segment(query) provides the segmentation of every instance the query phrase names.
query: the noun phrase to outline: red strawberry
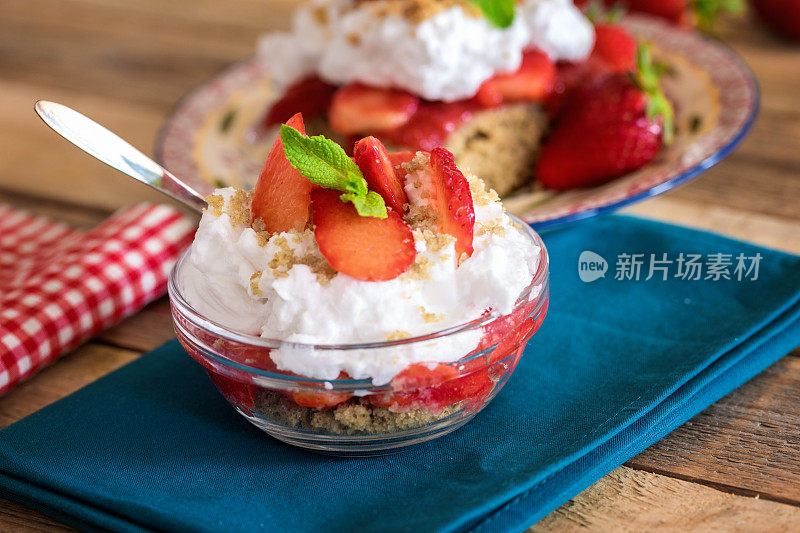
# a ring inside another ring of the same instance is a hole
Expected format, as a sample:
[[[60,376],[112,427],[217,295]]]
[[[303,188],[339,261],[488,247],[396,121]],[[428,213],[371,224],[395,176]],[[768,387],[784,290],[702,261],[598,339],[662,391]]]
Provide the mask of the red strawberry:
[[[681,26],[690,26],[694,23],[704,28],[710,27],[716,17],[721,13],[727,12],[732,13],[741,13],[743,5],[739,0],[724,1],[718,0],[604,0],[605,7],[621,7],[633,12],[643,13],[660,18]],[[579,7],[583,7],[590,3],[588,0],[578,0],[574,3]]]
[[[322,390],[318,391],[311,391],[305,390],[303,391],[294,391],[290,393],[292,400],[297,404],[301,406],[317,410],[330,409],[346,401],[352,397],[349,393],[326,391]]]
[[[367,137],[355,143],[354,154],[354,159],[364,175],[370,190],[374,190],[382,196],[388,206],[401,215],[405,212],[405,206],[409,202],[403,186],[403,174],[398,173],[384,145],[376,137]]]
[[[556,77],[555,65],[545,53],[537,50],[532,50],[525,53],[519,70],[513,73],[496,75],[482,84],[475,98],[481,105],[488,107],[494,107],[506,102],[529,101],[542,101],[551,93]]]
[[[536,177],[546,187],[557,190],[597,185],[639,168],[652,160],[662,147],[664,140],[669,141],[672,129],[672,110],[659,87],[657,69],[650,62],[649,47],[641,47],[637,58],[639,71],[636,76],[636,84],[626,73],[617,73],[602,78],[578,92],[543,146],[537,166]]]
[[[389,159],[396,173],[402,182],[408,173],[403,169],[402,165],[413,160],[417,153],[413,151],[402,151],[389,154]],[[424,152],[425,154],[429,156],[429,152]]]
[[[278,124],[284,123],[297,113],[301,113],[307,121],[327,112],[337,87],[325,82],[315,75],[300,80],[288,87],[281,98],[274,103],[262,120],[262,128],[265,129]]]
[[[431,369],[427,364],[418,363],[411,365],[394,377],[392,381],[392,388],[399,391],[405,391],[432,387],[459,376],[459,371],[453,366],[438,364]]]
[[[606,24],[596,24],[595,31],[596,38],[592,56],[602,61],[614,70],[623,71],[634,70],[635,68],[637,43],[634,37],[629,34],[624,28],[618,25]]]
[[[258,391],[258,386],[252,383],[245,381],[240,381],[232,377],[226,376],[213,370],[206,370],[212,381],[225,398],[235,406],[246,409],[252,409],[254,406],[254,401]]]
[[[253,220],[261,218],[268,232],[277,233],[292,230],[303,230],[308,223],[311,203],[310,192],[315,186],[298,172],[289,162],[284,153],[282,140],[278,136],[266,160],[253,192],[251,207]],[[302,115],[298,113],[285,123],[305,134],[305,130]]]
[[[443,148],[436,148],[431,151],[430,160],[433,189],[430,193],[432,203],[439,215],[440,224],[439,229],[442,233],[450,234],[456,238],[455,250],[459,258],[464,254],[471,257],[473,250],[473,243],[475,216],[473,202],[468,181],[457,167],[452,153]]]
[[[341,201],[341,193],[335,190],[318,188],[311,192],[316,241],[322,254],[336,271],[364,281],[384,281],[393,279],[407,270],[416,257],[416,251],[411,229],[397,212],[388,209],[388,217],[384,219],[360,216],[352,204]]]
[[[665,19],[675,24],[686,25],[690,22],[689,9],[689,1],[685,0],[624,0],[623,3],[630,11],[644,13]]]
[[[786,37],[795,41],[800,41],[800,0],[751,0],[751,4],[754,10],[762,21],[773,30]]]
[[[492,390],[494,383],[489,377],[487,367],[479,370],[461,375],[456,375],[433,386],[414,389],[406,388],[401,391],[374,395],[369,397],[370,402],[374,405],[387,408],[396,412],[402,412],[423,407],[433,412],[438,412],[447,407],[465,400],[470,400],[473,407],[481,404]]]
[[[690,20],[688,16],[689,6],[689,0],[603,0],[604,6],[608,8],[619,7],[626,9],[632,12],[639,12],[662,18],[674,23],[681,24],[687,24]],[[588,12],[591,16],[591,0],[575,0],[575,6],[582,8],[590,6]]]
[[[483,107],[475,99],[455,102],[422,102],[417,112],[404,125],[376,133],[378,137],[396,145],[418,150],[430,151],[434,148],[444,146],[449,135],[461,125],[472,117],[474,113]]]
[[[332,129],[343,135],[350,134],[367,133],[375,131],[393,129],[401,126],[407,122],[417,110],[420,102],[419,98],[404,91],[364,86],[360,84],[351,84],[340,89],[335,93],[329,112],[329,121]]]

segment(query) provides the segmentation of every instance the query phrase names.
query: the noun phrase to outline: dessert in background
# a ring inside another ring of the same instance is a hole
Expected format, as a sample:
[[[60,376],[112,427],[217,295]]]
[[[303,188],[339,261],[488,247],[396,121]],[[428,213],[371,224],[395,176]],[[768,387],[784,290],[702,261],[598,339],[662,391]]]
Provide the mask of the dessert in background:
[[[313,0],[297,9],[291,32],[267,35],[259,44],[259,55],[264,58],[283,95],[264,114],[255,131],[265,135],[298,111],[307,118],[309,131],[329,135],[348,149],[359,136],[374,135],[393,150],[429,150],[443,146],[454,154],[457,164],[482,178],[503,196],[537,177],[543,185],[558,189],[590,186],[612,179],[649,162],[660,149],[663,135],[656,135],[670,116],[647,113],[646,120],[626,120],[628,109],[610,108],[604,119],[612,150],[603,162],[593,155],[587,163],[598,167],[573,179],[574,169],[560,176],[540,178],[536,170],[541,150],[572,158],[560,147],[548,148],[548,135],[564,129],[579,131],[588,124],[575,122],[576,113],[569,112],[582,89],[606,83],[604,77],[620,78],[627,70],[637,74],[636,41],[621,28],[604,22],[596,27],[568,0],[502,0],[487,10],[468,0]],[[639,87],[643,100],[662,99],[657,79],[646,87]],[[592,145],[588,133],[581,141],[592,153],[605,149],[605,144]],[[631,144],[638,150],[613,150]]]

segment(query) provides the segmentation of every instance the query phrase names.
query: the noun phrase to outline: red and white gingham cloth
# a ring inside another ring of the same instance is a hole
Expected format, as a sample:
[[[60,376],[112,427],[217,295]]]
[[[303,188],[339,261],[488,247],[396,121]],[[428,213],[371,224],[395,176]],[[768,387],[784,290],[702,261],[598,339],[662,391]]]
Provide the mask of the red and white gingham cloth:
[[[169,272],[182,250],[191,242],[195,225],[177,210],[164,205],[142,204],[123,210],[91,230],[82,231],[0,204],[0,395],[79,344],[136,311],[164,293]]]

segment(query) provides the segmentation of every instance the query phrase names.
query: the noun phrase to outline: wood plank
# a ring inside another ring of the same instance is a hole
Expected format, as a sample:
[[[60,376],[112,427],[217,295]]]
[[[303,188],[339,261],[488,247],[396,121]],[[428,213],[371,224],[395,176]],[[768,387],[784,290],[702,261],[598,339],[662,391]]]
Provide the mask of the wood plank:
[[[98,161],[70,144],[43,124],[33,111],[33,103],[40,98],[51,99],[69,105],[86,114],[119,134],[146,153],[151,152],[158,126],[165,114],[140,105],[121,105],[111,100],[84,96],[81,92],[50,89],[40,86],[9,82],[0,79],[0,92],[3,96],[0,106],[5,127],[0,128],[0,189],[14,193],[36,196],[109,211],[140,201],[169,202],[167,198]]]
[[[86,228],[112,210],[138,200],[163,200],[71,147],[40,124],[29,108],[37,96],[60,100],[96,117],[149,153],[157,128],[174,100],[223,66],[252,52],[256,36],[265,29],[285,27],[293,2],[286,0],[239,0],[221,5],[215,0],[195,0],[191,3],[156,0],[30,0],[26,2],[0,2],[0,106],[6,122],[0,132],[0,201],[10,201]],[[741,20],[723,24],[719,34],[742,54],[760,78],[764,92],[764,112],[752,135],[732,157],[691,184],[665,196],[633,207],[629,212],[709,229],[800,254],[797,165],[800,136],[800,113],[797,109],[800,51]],[[725,399],[631,462],[635,466],[738,491],[795,502],[797,494],[784,486],[797,483],[797,442],[791,414],[797,412],[797,358],[788,358]],[[611,474],[537,526],[548,530],[706,530],[769,529],[786,530],[800,521],[787,505],[726,494],[694,483],[623,468]],[[126,349],[88,344],[0,400],[0,423],[6,423],[82,386],[172,336],[166,300],[161,300],[101,336],[100,340]],[[48,520],[7,502],[0,502],[0,530],[65,531]],[[18,402],[30,408],[12,409],[5,404],[26,390],[29,397]]]
[[[21,209],[40,216],[44,216],[80,229],[86,229],[92,227],[109,216],[111,212],[104,209],[96,209],[86,206],[72,204],[54,199],[48,199],[0,189],[0,203],[5,203],[17,209]]]
[[[627,463],[631,467],[713,485],[742,494],[759,495],[763,498],[800,505],[800,436],[797,431],[798,411],[800,404],[800,357],[788,357],[779,361],[757,377],[707,409],[661,441]]]
[[[528,533],[585,531],[620,532],[633,532],[657,530],[667,532],[682,532],[688,530],[719,531],[751,531],[753,524],[758,523],[761,532],[790,531],[800,520],[800,509],[770,501],[733,495],[681,480],[621,467],[600,480],[569,502],[529,529]],[[8,501],[0,499],[0,520],[6,531],[21,532],[37,531],[52,533],[72,530],[40,514]]]
[[[71,353],[64,356],[52,365],[0,398],[0,429],[81,388],[114,370],[136,359],[141,353],[115,347],[91,343],[82,346]]]
[[[665,533],[691,531],[724,532],[745,531],[778,532],[795,530],[800,522],[800,508],[764,500],[733,495],[680,480],[621,467],[612,472],[528,530],[528,533],[563,532],[623,532],[660,531]]]
[[[51,533],[62,533],[76,531],[38,512],[8,500],[0,499],[0,524],[4,533],[28,533],[32,532]]]
[[[749,212],[745,210],[718,205],[709,205],[702,201],[696,201],[680,198],[676,195],[667,195],[654,198],[623,209],[620,213],[633,215],[715,232],[735,238],[752,242],[764,246],[793,253],[800,254],[800,225],[798,221],[781,216]]]
[[[213,20],[206,8],[207,19],[194,18],[195,9],[182,6],[180,15],[153,5],[130,9],[130,4],[111,5],[72,1],[55,3],[45,0],[31,0],[31,4],[4,3],[0,18],[0,70],[11,74],[10,79],[72,89],[99,96],[114,96],[127,102],[148,103],[167,109],[190,88],[237,59],[252,55],[257,36],[270,25],[271,17],[268,10],[251,5],[246,15],[240,12],[241,20],[250,20],[252,26],[226,24]]]
[[[97,340],[122,348],[143,352],[148,352],[168,341],[175,338],[168,299],[164,297],[150,304],[141,311],[98,335]]]

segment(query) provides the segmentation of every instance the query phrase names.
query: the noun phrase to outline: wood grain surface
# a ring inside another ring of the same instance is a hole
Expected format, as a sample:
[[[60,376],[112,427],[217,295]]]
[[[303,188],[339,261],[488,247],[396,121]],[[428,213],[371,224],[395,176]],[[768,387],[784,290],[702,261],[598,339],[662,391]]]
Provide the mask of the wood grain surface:
[[[150,154],[160,124],[181,96],[228,64],[250,55],[261,32],[287,26],[294,0],[28,0],[0,0],[0,200],[83,227],[96,223],[116,209],[140,200],[161,201],[161,197],[121,176],[67,144],[41,124],[31,111],[34,100],[45,98],[60,101],[96,118]],[[790,531],[800,529],[800,353],[795,352],[601,480],[535,526],[532,531]],[[774,38],[744,18],[723,21],[717,35],[741,54],[757,74],[763,91],[762,116],[748,139],[732,156],[685,187],[626,209],[630,213],[715,231],[775,248],[800,252],[800,48]],[[0,426],[4,426],[68,394],[173,337],[167,302],[162,299],[72,353],[0,399]],[[18,504],[0,499],[0,531],[62,531],[69,529]]]

